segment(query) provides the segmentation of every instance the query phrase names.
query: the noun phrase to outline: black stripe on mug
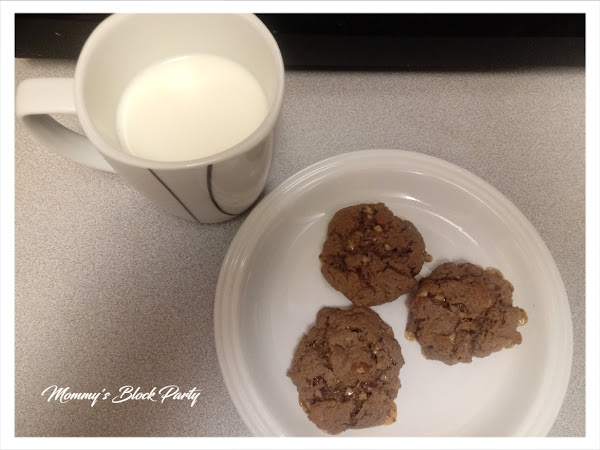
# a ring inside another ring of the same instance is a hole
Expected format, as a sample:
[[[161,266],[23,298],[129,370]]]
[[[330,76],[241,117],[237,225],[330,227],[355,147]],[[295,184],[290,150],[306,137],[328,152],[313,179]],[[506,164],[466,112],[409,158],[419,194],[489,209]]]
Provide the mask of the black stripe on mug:
[[[201,223],[188,208],[175,194],[163,180],[159,178],[153,170],[149,169],[148,169],[151,174],[160,182],[177,201],[187,212],[196,222]],[[211,193],[211,197],[212,199],[212,195]]]
[[[212,186],[212,173],[213,165],[209,165],[207,169],[207,185],[210,198],[212,202],[217,209],[224,214],[231,216],[235,216],[238,214],[235,214],[229,213],[223,210],[217,202],[214,196]]]

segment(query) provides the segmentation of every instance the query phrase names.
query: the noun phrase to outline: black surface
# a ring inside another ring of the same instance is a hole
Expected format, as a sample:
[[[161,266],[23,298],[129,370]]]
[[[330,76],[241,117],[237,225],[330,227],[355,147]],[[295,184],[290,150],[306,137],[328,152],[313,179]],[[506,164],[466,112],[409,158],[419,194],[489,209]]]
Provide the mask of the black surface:
[[[585,66],[585,14],[258,14],[260,18],[272,32],[279,45],[287,68],[374,69],[434,69],[445,70],[514,68],[536,66]],[[17,14],[15,21],[15,56],[31,58],[65,58],[76,59],[86,39],[99,22],[109,14]]]

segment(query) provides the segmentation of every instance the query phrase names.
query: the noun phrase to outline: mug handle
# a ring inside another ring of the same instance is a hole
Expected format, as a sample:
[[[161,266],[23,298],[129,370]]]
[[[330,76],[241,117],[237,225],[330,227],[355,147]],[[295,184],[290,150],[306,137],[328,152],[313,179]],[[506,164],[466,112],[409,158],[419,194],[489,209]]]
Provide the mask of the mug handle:
[[[52,118],[49,114],[56,113],[76,115],[74,95],[74,78],[40,78],[25,80],[19,84],[16,94],[16,115],[28,131],[40,141],[46,147],[74,161],[93,168],[110,172],[115,172],[114,170],[91,143],[88,138],[65,127]]]

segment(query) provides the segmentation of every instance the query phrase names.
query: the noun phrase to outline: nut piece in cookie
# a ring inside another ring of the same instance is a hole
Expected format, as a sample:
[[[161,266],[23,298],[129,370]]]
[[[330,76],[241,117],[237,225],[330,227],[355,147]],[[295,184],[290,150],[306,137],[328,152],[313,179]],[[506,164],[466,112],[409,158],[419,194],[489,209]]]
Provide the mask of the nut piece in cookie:
[[[345,208],[336,212],[329,223],[327,235],[320,256],[322,274],[332,287],[342,293],[353,303],[358,306],[372,306],[390,302],[413,289],[418,284],[414,277],[420,272],[425,261],[431,258],[425,251],[425,244],[421,235],[415,226],[410,222],[397,217],[382,203],[375,204],[361,204]]]
[[[468,263],[460,264],[451,263],[443,263],[433,271],[431,275],[421,280],[418,289],[409,302],[409,316],[405,336],[410,340],[416,339],[420,343],[423,355],[427,358],[441,361],[449,365],[453,365],[459,362],[470,363],[473,356],[482,358],[501,350],[521,343],[522,337],[516,328],[527,323],[527,315],[523,309],[512,306],[513,285],[496,269],[483,269],[479,266]]]
[[[309,419],[321,429],[331,434],[336,434],[351,428],[364,428],[393,423],[396,417],[396,407],[394,400],[400,387],[399,372],[404,363],[400,346],[394,336],[392,328],[383,321],[377,313],[368,308],[352,306],[349,310],[326,307],[321,309],[317,316],[316,323],[300,341],[287,374],[298,389],[300,406],[307,414]]]

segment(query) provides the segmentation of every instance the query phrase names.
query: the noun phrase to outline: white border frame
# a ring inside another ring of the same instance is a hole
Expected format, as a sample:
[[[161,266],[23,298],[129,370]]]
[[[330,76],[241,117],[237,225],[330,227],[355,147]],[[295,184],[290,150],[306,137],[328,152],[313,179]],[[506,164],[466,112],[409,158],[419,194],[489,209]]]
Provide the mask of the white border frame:
[[[32,449],[37,448],[67,449],[134,448],[154,449],[163,448],[252,448],[256,449],[321,447],[334,448],[414,448],[418,449],[443,447],[452,449],[489,448],[538,448],[542,449],[575,448],[600,449],[599,421],[599,372],[598,343],[600,339],[598,321],[600,316],[599,301],[599,234],[600,227],[598,201],[600,188],[599,129],[599,106],[600,4],[596,1],[500,1],[478,2],[469,1],[345,2],[326,1],[320,2],[239,2],[188,2],[184,1],[158,2],[139,2],[133,1],[111,2],[92,1],[88,2],[0,1],[0,45],[1,51],[0,70],[0,123],[1,127],[0,178],[1,237],[0,246],[1,332],[0,413],[0,447],[5,448]],[[75,13],[122,12],[251,12],[255,13],[278,12],[317,12],[476,13],[539,12],[586,13],[586,285],[586,386],[587,396],[586,419],[587,438],[491,439],[432,439],[408,438],[400,440],[389,438],[379,440],[342,438],[336,439],[317,439],[221,438],[14,438],[14,103],[9,100],[14,94],[14,15],[21,12],[50,13]]]

